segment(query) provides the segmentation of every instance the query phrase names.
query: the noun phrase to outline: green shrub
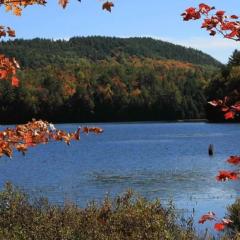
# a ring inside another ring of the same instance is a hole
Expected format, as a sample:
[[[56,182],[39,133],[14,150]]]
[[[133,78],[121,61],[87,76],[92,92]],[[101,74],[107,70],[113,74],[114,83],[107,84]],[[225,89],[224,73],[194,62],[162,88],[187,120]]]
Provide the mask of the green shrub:
[[[102,203],[98,204],[94,202],[89,203],[86,208],[81,208],[76,205],[67,203],[63,206],[54,205],[49,203],[46,199],[37,199],[33,200],[27,195],[9,183],[7,183],[4,189],[0,194],[0,239],[11,240],[19,239],[54,240],[120,240],[155,240],[168,239],[172,240],[185,239],[197,239],[192,226],[192,219],[184,222],[179,219],[173,206],[170,203],[169,207],[163,208],[158,200],[151,202],[129,191],[122,196],[117,197],[113,199],[106,197]]]

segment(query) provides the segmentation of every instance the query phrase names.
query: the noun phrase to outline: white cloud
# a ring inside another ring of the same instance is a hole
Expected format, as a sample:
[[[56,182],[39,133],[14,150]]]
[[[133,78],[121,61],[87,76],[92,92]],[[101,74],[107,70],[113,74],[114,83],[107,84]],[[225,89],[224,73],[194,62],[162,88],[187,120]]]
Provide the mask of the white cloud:
[[[200,50],[212,56],[223,63],[227,63],[229,57],[235,49],[240,49],[240,42],[237,42],[232,40],[226,39],[219,37],[213,37],[209,36],[203,37],[194,37],[177,39],[165,37],[159,37],[151,36],[152,38],[170,42],[176,44],[183,45],[181,46],[189,47]]]
[[[211,38],[213,39],[206,38],[194,37],[192,38],[175,40],[173,39],[168,39],[172,42],[183,45],[189,47],[200,49],[207,49],[205,50],[212,49],[218,49],[220,50],[224,48],[225,49],[235,49],[240,47],[240,43],[232,40],[222,38]]]

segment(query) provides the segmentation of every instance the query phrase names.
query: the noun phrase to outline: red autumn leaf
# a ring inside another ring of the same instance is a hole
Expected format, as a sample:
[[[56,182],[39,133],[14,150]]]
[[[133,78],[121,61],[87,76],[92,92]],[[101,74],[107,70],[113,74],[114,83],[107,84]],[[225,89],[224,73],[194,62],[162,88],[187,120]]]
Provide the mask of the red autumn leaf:
[[[216,12],[216,15],[219,17],[223,17],[225,13],[225,11],[220,10]]]
[[[191,7],[187,9],[186,9],[184,13],[180,14],[183,16],[183,20],[186,21],[193,20],[191,19],[196,20],[202,17],[201,16],[201,15],[199,11],[197,10],[196,9],[196,8]]]
[[[231,164],[236,165],[240,164],[240,156],[230,156],[227,160],[227,162]]]
[[[6,79],[8,74],[9,73],[5,70],[0,70],[0,79]]]
[[[236,23],[234,22],[222,22],[221,25],[221,30],[228,31],[226,30],[230,30],[233,31],[237,29],[235,29],[236,27]]]
[[[227,112],[224,116],[224,117],[226,120],[230,119],[234,119],[235,115],[235,113],[236,112],[231,111]]]
[[[214,229],[217,231],[223,231],[225,229],[225,225],[222,221],[221,223],[217,223],[214,225]]]
[[[210,211],[211,212],[209,212],[206,214],[202,215],[199,221],[200,224],[202,224],[206,222],[208,219],[210,221],[215,219],[215,213]]]
[[[91,127],[93,128],[89,128],[89,132],[94,132],[92,133],[98,134],[103,133],[103,129],[101,128],[95,127]]]
[[[109,11],[110,12],[111,12],[111,8],[114,7],[114,4],[111,2],[108,1],[106,2],[102,5],[102,9],[105,10]]]
[[[218,172],[220,173],[216,176],[216,180],[219,181],[233,180],[237,180],[238,178],[238,174],[236,172],[223,170],[221,171]]]
[[[234,19],[238,19],[239,17],[236,15],[231,15],[230,18]]]
[[[68,0],[59,0],[59,4],[64,8],[66,8],[67,4],[68,4]]]
[[[16,30],[14,30],[9,27],[7,29],[7,33],[9,37],[15,37],[16,36],[15,31]]]
[[[13,76],[11,80],[11,82],[12,86],[19,87],[19,79],[17,77]]]
[[[202,3],[200,4],[199,5],[199,9],[201,13],[207,13],[213,9],[215,8],[209,6],[209,5]]]

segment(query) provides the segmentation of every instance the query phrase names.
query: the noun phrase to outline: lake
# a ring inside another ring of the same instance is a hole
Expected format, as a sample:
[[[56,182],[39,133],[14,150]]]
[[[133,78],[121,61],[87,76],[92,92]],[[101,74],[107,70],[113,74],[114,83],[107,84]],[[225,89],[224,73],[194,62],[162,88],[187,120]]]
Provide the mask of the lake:
[[[123,192],[130,188],[150,199],[159,198],[166,204],[171,198],[178,208],[187,214],[191,214],[193,207],[195,211],[195,219],[198,220],[199,216],[211,210],[217,213],[221,218],[224,214],[225,207],[233,202],[240,192],[239,182],[218,182],[214,179],[220,169],[235,169],[224,161],[229,157],[227,156],[240,154],[240,124],[177,123],[136,123],[112,124],[94,124],[104,129],[104,133],[100,135],[81,135],[81,142],[72,142],[70,146],[60,143],[53,143],[29,149],[26,157],[16,152],[12,160],[4,157],[0,161],[0,181],[1,187],[7,180],[24,189],[35,196],[46,196],[52,202],[61,204],[65,201],[73,201],[84,207],[88,201],[95,199],[99,201],[108,193],[112,196]],[[75,131],[80,124],[59,124],[55,127],[69,131]],[[213,157],[208,157],[208,145],[214,143],[215,153]],[[207,225],[200,225],[195,225],[199,231],[203,231]]]

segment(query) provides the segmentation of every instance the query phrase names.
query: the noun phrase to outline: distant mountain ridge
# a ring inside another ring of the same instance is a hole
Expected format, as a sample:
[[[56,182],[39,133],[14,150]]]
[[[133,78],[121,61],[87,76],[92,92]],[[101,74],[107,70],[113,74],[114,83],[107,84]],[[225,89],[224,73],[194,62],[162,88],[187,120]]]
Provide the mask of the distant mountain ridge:
[[[41,67],[50,64],[54,64],[64,62],[67,58],[71,58],[73,61],[79,58],[87,58],[93,61],[101,60],[116,57],[118,58],[131,56],[144,57],[156,59],[164,59],[181,61],[199,65],[205,65],[217,67],[221,66],[221,63],[209,55],[193,48],[188,48],[164,41],[154,39],[147,37],[122,38],[112,37],[107,37],[93,36],[91,37],[74,37],[67,40],[55,40],[37,38],[30,40],[17,39],[12,41],[2,42],[0,48],[0,52],[1,52],[9,56],[14,56],[19,60],[23,67],[28,67],[32,68],[37,67]]]

